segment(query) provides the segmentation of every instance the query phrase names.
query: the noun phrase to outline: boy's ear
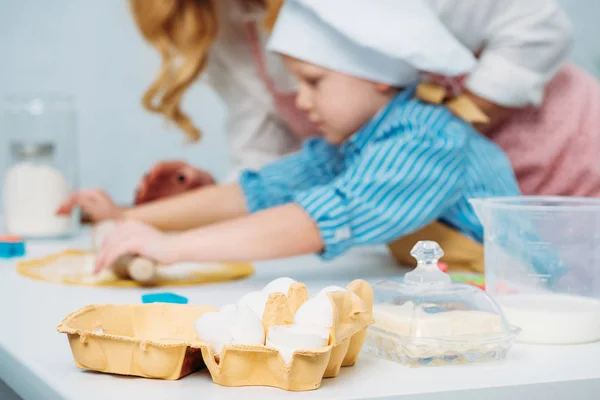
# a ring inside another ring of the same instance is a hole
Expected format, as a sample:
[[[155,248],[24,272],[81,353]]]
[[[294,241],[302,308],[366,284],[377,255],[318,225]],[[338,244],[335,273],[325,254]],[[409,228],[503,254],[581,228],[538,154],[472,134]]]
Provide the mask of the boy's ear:
[[[375,86],[376,91],[383,94],[387,93],[392,90],[393,90],[392,86],[382,83],[376,83]]]

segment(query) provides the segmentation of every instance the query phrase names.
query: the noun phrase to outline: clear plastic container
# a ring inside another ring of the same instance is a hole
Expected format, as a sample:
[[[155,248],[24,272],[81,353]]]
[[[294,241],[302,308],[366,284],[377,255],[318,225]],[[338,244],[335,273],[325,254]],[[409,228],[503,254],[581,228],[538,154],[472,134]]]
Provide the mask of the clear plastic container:
[[[59,206],[67,197],[71,191],[77,189],[78,175],[76,112],[73,99],[69,95],[57,93],[31,95],[11,95],[5,101],[3,132],[5,141],[6,163],[3,175],[3,213],[4,229],[6,233],[30,239],[35,238],[50,239],[70,236],[78,232],[80,215],[77,210],[69,216],[57,216],[56,212]]]
[[[523,330],[518,340],[522,342],[550,344],[570,344],[590,342],[600,340],[600,199],[523,196],[518,197],[475,199],[472,203],[484,227],[485,265],[486,289],[501,307],[510,323],[520,326]]]
[[[471,285],[452,281],[449,276],[438,268],[438,261],[444,253],[436,242],[423,241],[416,244],[411,253],[418,261],[416,269],[406,274],[403,280],[387,280],[374,285],[375,302],[373,312],[375,323],[369,328],[365,344],[367,351],[384,358],[399,362],[407,366],[439,365],[480,362],[504,359],[520,331],[518,327],[510,326],[497,305],[484,291]]]

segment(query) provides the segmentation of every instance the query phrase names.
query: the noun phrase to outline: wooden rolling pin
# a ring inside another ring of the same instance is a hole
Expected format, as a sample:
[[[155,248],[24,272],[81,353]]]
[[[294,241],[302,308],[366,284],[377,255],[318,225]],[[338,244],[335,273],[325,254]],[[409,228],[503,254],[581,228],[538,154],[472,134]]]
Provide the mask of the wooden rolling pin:
[[[126,254],[121,256],[115,261],[111,267],[114,274],[121,279],[133,280],[142,284],[152,284],[156,277],[157,265],[154,261],[131,254]],[[92,246],[97,251],[100,247],[106,235],[112,232],[116,227],[115,221],[105,221],[95,225],[92,232]]]
[[[156,277],[157,265],[154,261],[144,258],[129,254],[121,255],[111,266],[113,273],[121,279],[130,279],[143,284],[152,284]]]

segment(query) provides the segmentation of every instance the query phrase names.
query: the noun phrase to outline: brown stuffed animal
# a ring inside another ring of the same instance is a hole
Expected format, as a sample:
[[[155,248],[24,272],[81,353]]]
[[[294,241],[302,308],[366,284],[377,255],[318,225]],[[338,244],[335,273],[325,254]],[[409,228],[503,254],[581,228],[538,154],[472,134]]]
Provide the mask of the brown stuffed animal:
[[[135,204],[137,205],[157,200],[163,198],[183,193],[187,191],[216,183],[212,176],[207,172],[197,169],[182,161],[166,161],[157,164],[150,172],[143,177],[135,195]]]

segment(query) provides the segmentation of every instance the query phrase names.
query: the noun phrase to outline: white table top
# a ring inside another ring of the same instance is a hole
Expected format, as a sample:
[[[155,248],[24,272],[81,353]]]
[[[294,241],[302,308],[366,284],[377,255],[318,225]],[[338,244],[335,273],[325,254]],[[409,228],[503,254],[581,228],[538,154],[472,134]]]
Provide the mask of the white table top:
[[[412,369],[362,354],[355,367],[343,368],[339,377],[324,380],[319,390],[299,393],[286,392],[278,389],[258,387],[228,388],[213,384],[207,371],[202,371],[175,381],[164,381],[118,376],[81,371],[74,364],[66,336],[59,334],[55,328],[67,314],[85,305],[96,303],[140,303],[143,289],[96,288],[59,285],[31,280],[16,274],[13,261],[0,261],[0,377],[24,399],[141,399],[147,400],[208,398],[215,399],[237,396],[267,399],[297,398],[318,399],[389,399],[479,399],[483,396],[489,399],[558,399],[567,398],[588,399],[597,398],[600,387],[600,343],[567,347],[558,347],[517,345],[510,351],[507,361],[501,363]],[[270,280],[282,276],[289,276],[306,283],[311,293],[331,284],[344,285],[357,277],[372,282],[384,277],[400,274],[383,248],[353,253],[331,264],[324,264],[312,257],[256,264],[257,273],[249,279],[228,283],[167,289],[188,297],[191,303],[220,305],[234,301],[247,291],[259,289]],[[87,248],[87,236],[65,242],[28,242],[28,257],[35,257],[69,248]]]

